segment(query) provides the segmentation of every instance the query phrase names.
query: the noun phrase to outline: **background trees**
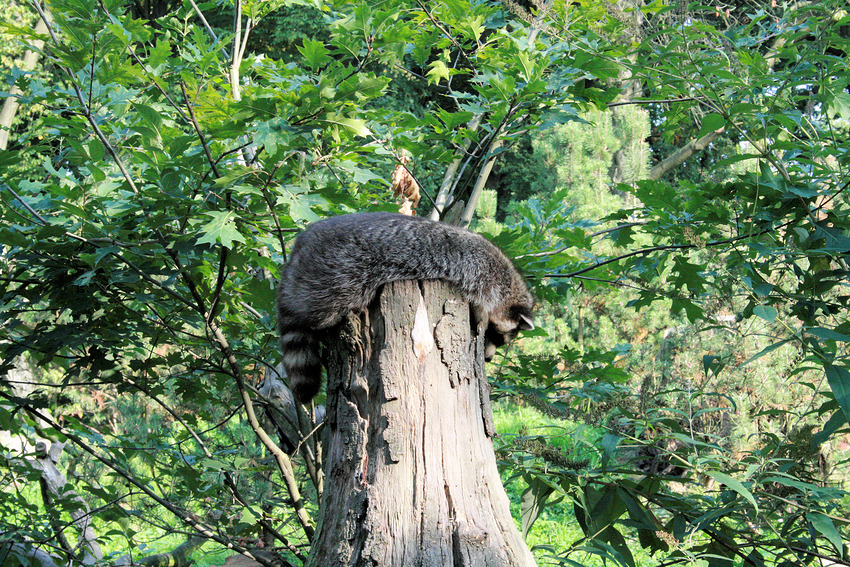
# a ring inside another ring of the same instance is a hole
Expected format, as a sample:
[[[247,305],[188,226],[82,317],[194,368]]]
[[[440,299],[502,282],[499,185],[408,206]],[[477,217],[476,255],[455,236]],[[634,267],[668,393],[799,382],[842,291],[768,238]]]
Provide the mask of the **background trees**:
[[[414,157],[409,167],[426,193],[422,206],[470,223],[476,210],[488,212],[480,223],[529,276],[542,303],[543,329],[490,368],[505,426],[519,413],[524,423],[503,435],[504,475],[521,497],[521,518],[546,561],[586,564],[596,556],[619,563],[803,564],[822,556],[842,562],[846,520],[842,448],[850,403],[846,354],[847,136],[850,100],[845,62],[849,17],[842,3],[694,5],[448,1],[436,3],[244,2],[220,5],[64,0],[43,4],[14,4],[0,44],[9,92],[20,103],[0,165],[3,388],[0,427],[15,434],[63,440],[69,481],[86,500],[105,556],[169,550],[182,540],[152,543],[175,529],[238,548],[277,546],[295,564],[306,554],[321,478],[314,468],[321,451],[290,458],[260,411],[267,401],[255,387],[277,360],[272,318],[273,279],[293,232],[317,217],[355,210],[393,209],[387,181],[403,150]],[[42,474],[28,448],[8,449],[0,502],[3,537],[19,555],[36,546],[64,559],[83,555],[60,537],[80,503],[72,497],[43,502],[34,482]],[[552,519],[580,528],[547,542],[531,525]],[[28,46],[40,50],[40,64],[30,73],[19,62]],[[33,28],[36,13],[53,22],[48,33]]]

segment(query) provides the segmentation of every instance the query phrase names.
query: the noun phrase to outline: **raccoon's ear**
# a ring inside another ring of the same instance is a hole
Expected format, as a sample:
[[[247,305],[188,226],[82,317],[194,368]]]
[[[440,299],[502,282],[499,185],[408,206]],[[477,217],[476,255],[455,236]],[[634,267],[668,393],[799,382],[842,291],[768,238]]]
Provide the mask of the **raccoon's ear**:
[[[520,318],[518,322],[518,329],[525,330],[534,330],[535,326],[532,318],[524,314],[520,314]]]

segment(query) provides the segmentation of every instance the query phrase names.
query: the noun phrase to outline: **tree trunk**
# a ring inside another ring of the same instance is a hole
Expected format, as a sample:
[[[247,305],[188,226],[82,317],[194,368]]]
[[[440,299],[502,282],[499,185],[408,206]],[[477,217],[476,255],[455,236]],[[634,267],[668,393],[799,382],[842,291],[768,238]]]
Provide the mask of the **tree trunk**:
[[[73,490],[68,490],[67,478],[56,466],[61,454],[64,449],[65,443],[53,442],[48,450],[47,442],[39,441],[36,445],[37,465],[42,471],[42,477],[43,487],[49,495],[49,501],[44,505],[53,505],[57,510],[66,509],[79,532],[79,541],[75,549],[67,548],[72,556],[77,549],[82,553],[80,562],[84,565],[93,565],[104,558],[91,522],[92,517],[88,504]],[[59,530],[56,534],[64,540],[65,535]]]
[[[6,150],[13,121],[17,111],[19,104],[17,96],[21,94],[21,90],[16,85],[12,85],[9,91],[9,96],[6,98],[0,111],[0,150]],[[40,40],[33,41],[33,48],[26,51],[22,61],[18,67],[23,71],[29,71],[33,69],[40,55],[44,42]],[[39,19],[36,24],[34,32],[37,35],[45,35],[47,32],[47,25],[43,19]]]
[[[367,313],[353,315],[328,342],[328,399],[324,442],[326,482],[319,523],[307,565],[318,567],[379,565],[383,567],[532,566],[536,564],[510,516],[509,503],[496,468],[487,382],[483,366],[483,329],[470,307],[447,283],[406,281],[388,285]]]

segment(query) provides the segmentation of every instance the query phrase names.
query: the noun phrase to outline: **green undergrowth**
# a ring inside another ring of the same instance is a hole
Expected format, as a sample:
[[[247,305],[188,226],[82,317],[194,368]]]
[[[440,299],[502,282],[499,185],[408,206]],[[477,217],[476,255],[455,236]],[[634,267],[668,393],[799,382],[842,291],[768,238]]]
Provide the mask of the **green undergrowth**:
[[[536,466],[550,466],[545,458],[538,456],[544,443],[550,453],[557,453],[557,458],[577,466],[576,474],[581,474],[579,467],[589,468],[599,466],[599,447],[604,431],[599,428],[547,415],[530,406],[505,402],[494,403],[493,413],[498,436],[494,444],[501,455],[500,448],[512,450],[514,455],[523,453],[522,448],[527,447],[530,452],[524,458],[523,464],[530,469]],[[526,541],[541,566],[579,564],[589,567],[604,567],[605,561],[594,555],[580,550],[584,535],[574,513],[572,501],[566,498],[560,501],[554,495],[527,534]],[[521,506],[522,496],[528,485],[515,461],[511,466],[502,467],[502,479],[511,504],[511,513],[521,531]],[[652,558],[635,544],[633,551],[637,565],[654,565]]]

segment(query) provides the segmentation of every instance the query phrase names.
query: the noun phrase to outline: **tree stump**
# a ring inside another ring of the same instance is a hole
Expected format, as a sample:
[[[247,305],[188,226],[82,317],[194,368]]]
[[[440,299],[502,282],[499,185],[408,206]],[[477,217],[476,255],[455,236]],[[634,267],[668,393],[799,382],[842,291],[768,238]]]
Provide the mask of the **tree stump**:
[[[484,368],[483,332],[486,325],[448,283],[405,281],[387,285],[367,313],[355,314],[328,338],[326,356],[329,369],[327,410],[324,443],[326,482],[317,528],[307,565],[317,567],[345,566],[422,567],[481,566],[488,567],[537,565],[510,515],[508,499],[499,477],[491,438],[489,394]]]

